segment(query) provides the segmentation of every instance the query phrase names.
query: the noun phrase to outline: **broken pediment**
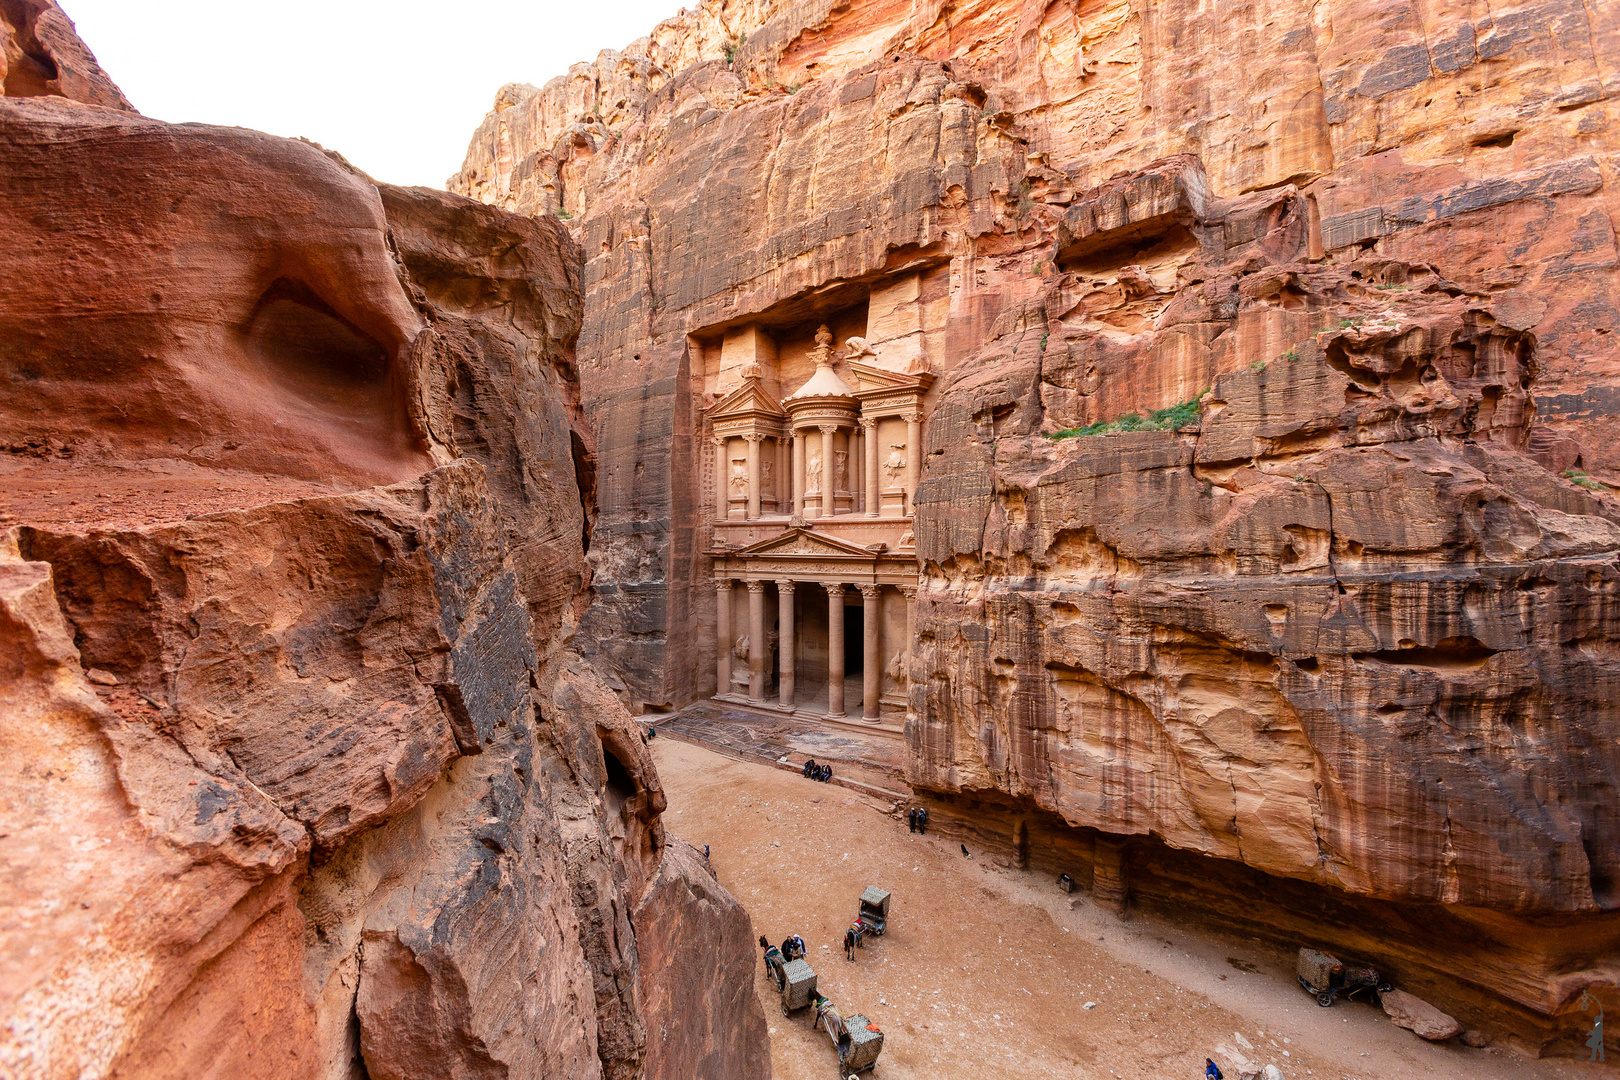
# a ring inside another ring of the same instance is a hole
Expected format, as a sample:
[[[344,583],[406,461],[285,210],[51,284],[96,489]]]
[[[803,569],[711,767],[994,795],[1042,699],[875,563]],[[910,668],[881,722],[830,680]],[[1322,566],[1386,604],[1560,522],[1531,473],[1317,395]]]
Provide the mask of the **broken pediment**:
[[[710,414],[712,420],[745,419],[756,417],[782,418],[786,415],[782,405],[765,390],[758,378],[750,378],[711,407]]]
[[[906,390],[925,391],[934,381],[935,375],[926,369],[916,372],[901,372],[860,362],[851,361],[848,366],[856,376],[859,386],[857,393],[862,396],[878,391],[893,390]]]

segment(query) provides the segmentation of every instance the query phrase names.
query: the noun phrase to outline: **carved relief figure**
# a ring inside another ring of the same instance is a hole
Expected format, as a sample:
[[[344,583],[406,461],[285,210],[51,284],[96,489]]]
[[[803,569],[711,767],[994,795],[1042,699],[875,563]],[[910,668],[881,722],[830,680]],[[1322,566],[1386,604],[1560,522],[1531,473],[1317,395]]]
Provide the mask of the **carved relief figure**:
[[[875,352],[866,339],[862,337],[854,336],[846,339],[846,349],[845,356],[847,360],[859,360],[865,357],[875,357]]]
[[[890,447],[890,452],[883,464],[884,473],[889,487],[899,487],[901,477],[904,473],[906,468],[906,446],[902,443],[892,443]]]
[[[848,483],[847,452],[834,450],[835,462],[835,491],[848,491]]]
[[[907,685],[905,658],[904,650],[899,650],[894,653],[889,662],[886,669],[889,678],[895,683],[902,686]]]
[[[814,492],[819,493],[821,489],[822,457],[821,449],[813,443],[807,450],[805,471],[807,492]]]
[[[773,464],[769,456],[761,459],[761,485],[762,493],[773,493],[775,489],[773,483]]]
[[[748,654],[750,645],[748,635],[742,635],[737,638],[732,650],[734,660],[731,679],[734,686],[747,686],[749,679]]]
[[[732,468],[730,480],[730,492],[733,497],[745,497],[748,492],[748,484],[746,468],[746,459],[731,459]]]

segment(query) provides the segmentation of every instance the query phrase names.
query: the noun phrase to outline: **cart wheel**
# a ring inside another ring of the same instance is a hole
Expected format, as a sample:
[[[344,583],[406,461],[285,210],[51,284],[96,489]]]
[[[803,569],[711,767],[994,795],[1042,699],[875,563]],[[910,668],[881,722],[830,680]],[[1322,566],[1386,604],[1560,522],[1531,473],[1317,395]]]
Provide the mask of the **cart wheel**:
[[[1392,984],[1387,982],[1382,982],[1377,987],[1377,992],[1380,996],[1390,992],[1394,989]]]
[[[1332,1006],[1334,1002],[1334,994],[1324,992],[1317,995],[1316,1001],[1319,1006],[1324,1008]]]

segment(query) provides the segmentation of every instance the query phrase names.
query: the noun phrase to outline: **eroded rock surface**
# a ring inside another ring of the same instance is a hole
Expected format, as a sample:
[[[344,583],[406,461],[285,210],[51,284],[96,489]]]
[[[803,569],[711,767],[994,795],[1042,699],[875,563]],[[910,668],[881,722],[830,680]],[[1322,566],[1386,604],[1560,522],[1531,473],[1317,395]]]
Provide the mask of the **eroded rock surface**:
[[[600,510],[591,550],[598,600],[586,617],[594,648],[633,703],[681,703],[716,691],[711,551],[719,550],[706,411],[744,369],[732,344],[751,333],[750,361],[787,365],[818,322],[878,347],[872,364],[933,371],[914,533],[920,583],[904,677],[911,780],[957,825],[1024,863],[1074,870],[1110,905],[1145,901],[1221,922],[1365,954],[1458,1015],[1550,1049],[1572,1046],[1564,1014],[1585,986],[1612,992],[1617,941],[1615,623],[1620,506],[1604,481],[1620,479],[1615,104],[1620,21],[1577,3],[1232,5],[720,3],[715,0],[542,87],[504,87],[450,187],[524,214],[563,216],[586,251],[580,383],[599,446]]]
[[[705,1060],[713,1076],[769,1076],[744,913],[662,833],[663,795],[636,725],[592,669],[568,650],[590,580],[584,554],[594,505],[590,437],[580,414],[572,348],[580,317],[578,250],[562,229],[443,193],[380,187],[313,145],[244,131],[150,121],[72,80],[65,58],[48,88],[0,97],[0,241],[10,260],[0,287],[0,525],[1,860],[7,868],[0,933],[0,1073],[21,1077],[637,1077],[680,1068],[647,1033],[721,1002],[738,1020]],[[50,43],[55,7],[3,5],[4,28],[29,58],[88,56]],[[675,1000],[660,986],[702,972],[704,1001]],[[642,904],[685,932],[637,926]],[[641,935],[658,957],[658,971],[644,969]]]
[[[1453,1018],[1411,994],[1398,990],[1391,990],[1381,995],[1381,1003],[1384,1010],[1398,1026],[1412,1031],[1422,1038],[1433,1041],[1442,1041],[1458,1034],[1462,1030]]]

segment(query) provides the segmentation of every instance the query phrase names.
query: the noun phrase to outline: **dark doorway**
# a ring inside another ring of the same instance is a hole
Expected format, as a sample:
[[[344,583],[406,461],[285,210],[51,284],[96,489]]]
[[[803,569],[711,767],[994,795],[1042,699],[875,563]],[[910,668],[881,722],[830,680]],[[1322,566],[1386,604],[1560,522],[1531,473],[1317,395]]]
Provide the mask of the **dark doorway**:
[[[845,622],[844,633],[844,660],[846,676],[864,672],[864,605],[844,607]]]

